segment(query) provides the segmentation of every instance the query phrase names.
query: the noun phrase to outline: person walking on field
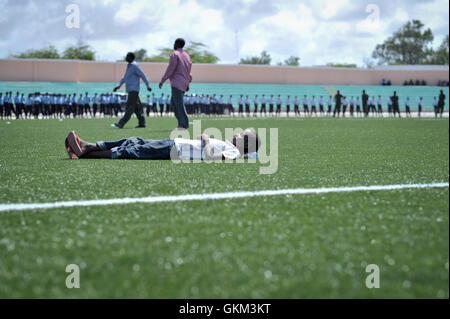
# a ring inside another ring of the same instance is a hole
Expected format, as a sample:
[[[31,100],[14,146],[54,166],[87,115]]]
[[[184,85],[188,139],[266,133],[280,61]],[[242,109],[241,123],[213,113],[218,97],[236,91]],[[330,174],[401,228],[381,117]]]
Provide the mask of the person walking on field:
[[[128,94],[127,104],[125,113],[121,120],[117,123],[112,125],[121,129],[128,121],[134,112],[138,118],[139,124],[136,128],[145,128],[145,119],[143,109],[143,107],[139,98],[140,83],[140,79],[142,79],[146,85],[148,91],[151,91],[147,78],[135,61],[135,53],[129,52],[126,57],[126,61],[128,62],[127,68],[124,76],[119,83],[113,90],[115,93],[125,82],[126,86],[126,90]]]
[[[174,50],[171,54],[169,64],[166,71],[159,84],[160,90],[167,79],[170,79],[172,91],[171,103],[174,107],[175,116],[178,121],[178,125],[177,129],[187,129],[189,126],[189,122],[184,103],[184,95],[186,91],[189,91],[189,85],[192,80],[191,70],[192,64],[190,57],[183,49],[185,44],[185,40],[180,38],[175,40],[174,46]]]

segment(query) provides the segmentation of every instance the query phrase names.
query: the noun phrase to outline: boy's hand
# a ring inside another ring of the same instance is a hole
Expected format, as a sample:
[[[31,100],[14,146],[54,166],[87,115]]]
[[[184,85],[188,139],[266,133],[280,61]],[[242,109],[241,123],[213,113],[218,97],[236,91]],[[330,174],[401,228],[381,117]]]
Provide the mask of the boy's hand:
[[[159,84],[159,89],[162,89],[163,83],[161,81]]]
[[[205,145],[209,143],[209,136],[206,134],[202,134],[200,137],[200,139]]]
[[[113,92],[115,92],[121,87],[117,86],[113,89]]]

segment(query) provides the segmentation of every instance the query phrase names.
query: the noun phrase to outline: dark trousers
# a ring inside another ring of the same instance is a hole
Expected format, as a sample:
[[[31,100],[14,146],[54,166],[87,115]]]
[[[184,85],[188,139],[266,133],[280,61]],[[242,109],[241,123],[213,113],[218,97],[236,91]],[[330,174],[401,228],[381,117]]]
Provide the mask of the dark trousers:
[[[172,91],[171,102],[174,108],[175,117],[177,118],[178,122],[178,127],[187,129],[189,126],[189,122],[188,118],[184,104],[184,92],[174,87],[172,87]]]
[[[170,139],[158,140],[145,140],[139,137],[133,137],[129,138],[125,138],[117,141],[97,142],[98,147],[103,150],[111,150],[111,159],[131,159],[154,160],[167,160],[171,158],[171,152],[174,146],[174,141]]]
[[[135,113],[137,117],[139,122],[139,126],[145,126],[145,119],[143,111],[143,107],[139,98],[139,96],[138,92],[133,91],[128,93],[128,97],[127,102],[125,113],[121,120],[118,122],[119,126],[123,127],[128,121],[133,113]]]

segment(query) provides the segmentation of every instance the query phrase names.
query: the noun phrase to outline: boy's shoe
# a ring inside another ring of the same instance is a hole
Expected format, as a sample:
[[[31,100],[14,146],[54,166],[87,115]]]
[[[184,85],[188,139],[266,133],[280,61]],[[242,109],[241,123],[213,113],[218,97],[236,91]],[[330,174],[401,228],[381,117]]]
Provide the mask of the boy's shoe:
[[[75,154],[78,157],[80,157],[82,153],[81,147],[80,144],[80,140],[78,136],[76,135],[74,131],[72,131],[68,134],[67,139],[68,143],[71,149]]]
[[[147,126],[143,125],[139,125],[134,128],[144,128]]]
[[[121,129],[124,127],[122,126],[121,125],[117,123],[115,123],[111,124],[112,127],[116,127]]]
[[[77,159],[77,157],[75,153],[73,151],[69,144],[68,139],[67,137],[65,140],[65,144],[66,150],[68,153],[69,159]]]

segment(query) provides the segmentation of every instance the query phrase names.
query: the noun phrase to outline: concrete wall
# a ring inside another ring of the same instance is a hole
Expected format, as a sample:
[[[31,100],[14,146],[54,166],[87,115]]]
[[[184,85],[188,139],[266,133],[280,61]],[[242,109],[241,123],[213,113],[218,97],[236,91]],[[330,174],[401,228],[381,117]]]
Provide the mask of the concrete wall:
[[[435,85],[438,80],[449,80],[449,68],[436,70],[432,69],[393,70],[337,68],[318,68],[263,66],[231,65],[194,64],[192,71],[194,83],[254,83],[277,84],[348,85],[378,85],[383,78],[390,79],[393,85],[402,85],[405,80],[414,79],[424,79],[430,85]],[[60,82],[118,82],[125,71],[126,63],[78,61],[66,60],[0,60],[0,81],[37,81]],[[153,83],[158,82],[163,74],[167,65],[163,63],[141,63],[140,66]]]

